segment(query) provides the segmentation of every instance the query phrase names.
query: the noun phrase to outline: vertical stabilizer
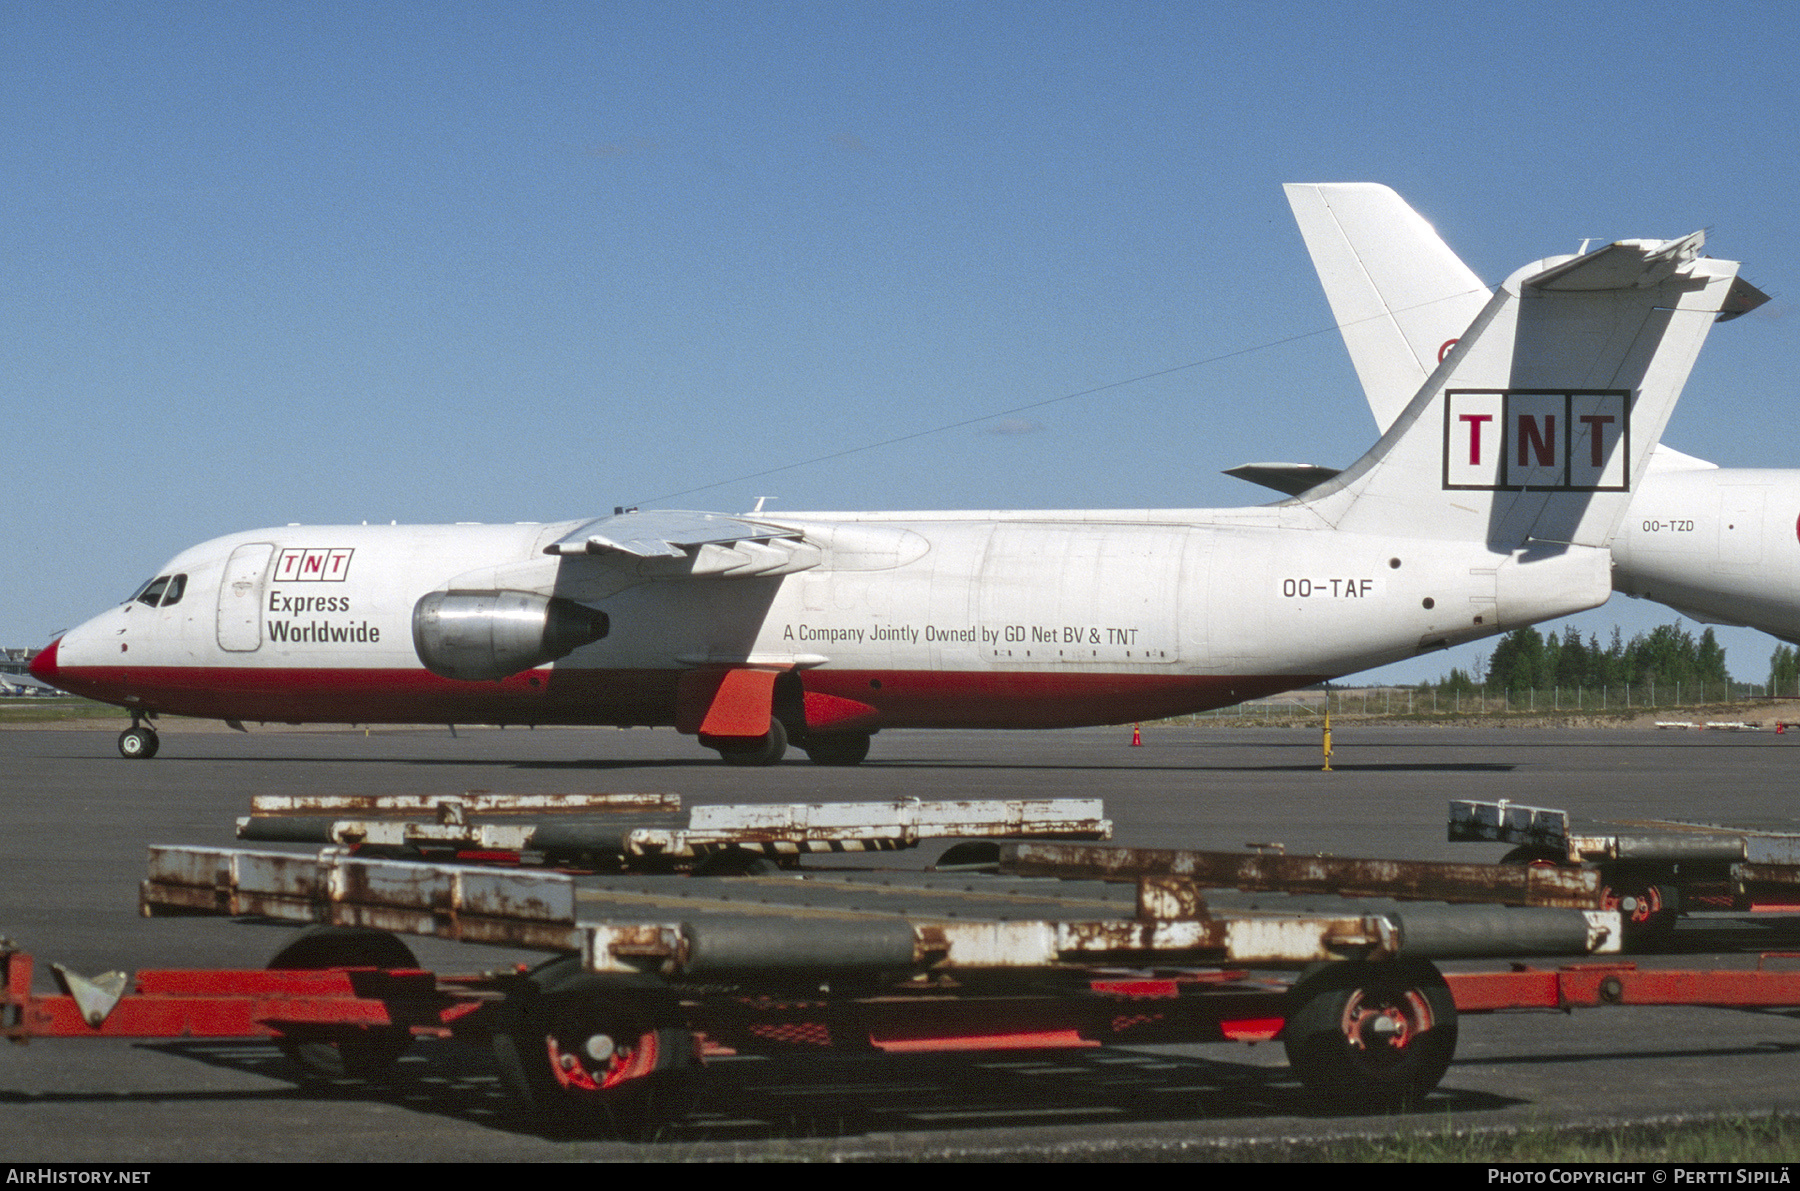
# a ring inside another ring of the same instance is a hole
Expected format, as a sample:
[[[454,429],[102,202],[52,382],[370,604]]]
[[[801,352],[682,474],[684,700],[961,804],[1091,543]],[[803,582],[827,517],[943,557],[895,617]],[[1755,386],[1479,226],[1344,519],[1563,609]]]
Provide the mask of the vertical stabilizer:
[[[1484,306],[1492,293],[1425,221],[1391,188],[1371,183],[1289,184],[1284,188],[1379,430],[1386,431]],[[1659,443],[1647,462],[1651,471],[1713,470],[1718,466]],[[1733,293],[1750,301],[1741,309],[1729,299],[1720,322],[1754,307],[1754,288],[1740,280]],[[1291,486],[1300,477],[1281,476]]]
[[[1519,270],[1490,299],[1377,444],[1362,460],[1310,494],[1305,504],[1338,529],[1409,536],[1484,540],[1496,552],[1511,552],[1532,543],[1604,546],[1610,542],[1710,327],[1745,287],[1733,288],[1738,265],[1701,257],[1704,236],[1697,232],[1679,241],[1625,240],[1581,256],[1549,258]]]
[[[1395,191],[1378,183],[1290,184],[1283,187],[1378,425],[1386,430],[1490,300],[1490,290]]]

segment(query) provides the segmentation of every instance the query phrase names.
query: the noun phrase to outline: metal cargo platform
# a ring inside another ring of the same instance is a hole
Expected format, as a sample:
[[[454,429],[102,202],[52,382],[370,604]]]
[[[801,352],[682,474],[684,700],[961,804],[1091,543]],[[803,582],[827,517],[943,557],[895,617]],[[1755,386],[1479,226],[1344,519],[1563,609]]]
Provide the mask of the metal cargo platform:
[[[908,1051],[1280,1039],[1299,1078],[1319,1095],[1371,1108],[1409,1104],[1436,1087],[1455,1051],[1457,1013],[1612,1004],[1800,1005],[1800,971],[1640,972],[1633,964],[1591,961],[1622,949],[1625,912],[1595,866],[1491,865],[1121,848],[1094,843],[1111,831],[1098,801],[830,803],[684,809],[668,794],[509,797],[475,792],[454,797],[259,799],[239,834],[263,842],[312,843],[306,850],[153,846],[140,900],[145,915],[217,915],[310,925],[261,971],[160,971],[86,979],[53,965],[59,996],[32,993],[33,957],[1,946],[7,1037],[266,1036],[301,1063],[336,1074],[380,1074],[416,1038],[456,1038],[491,1046],[502,1079],[539,1128],[627,1130],[684,1113],[705,1055],[805,1050]],[[537,967],[446,976],[419,970],[404,935],[535,949],[548,957]],[[1433,960],[1565,955],[1590,961],[1563,968],[1441,975]],[[860,868],[845,853],[899,851],[934,838],[957,841],[932,869]]]

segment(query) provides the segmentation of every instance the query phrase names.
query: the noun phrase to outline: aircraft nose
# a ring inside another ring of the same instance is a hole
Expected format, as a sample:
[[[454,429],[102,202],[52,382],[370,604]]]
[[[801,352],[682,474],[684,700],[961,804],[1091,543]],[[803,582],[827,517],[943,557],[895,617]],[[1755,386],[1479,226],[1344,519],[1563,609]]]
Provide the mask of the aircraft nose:
[[[58,648],[62,640],[60,636],[34,657],[28,667],[28,672],[34,677],[52,685],[60,685],[58,681],[60,673],[57,661]]]

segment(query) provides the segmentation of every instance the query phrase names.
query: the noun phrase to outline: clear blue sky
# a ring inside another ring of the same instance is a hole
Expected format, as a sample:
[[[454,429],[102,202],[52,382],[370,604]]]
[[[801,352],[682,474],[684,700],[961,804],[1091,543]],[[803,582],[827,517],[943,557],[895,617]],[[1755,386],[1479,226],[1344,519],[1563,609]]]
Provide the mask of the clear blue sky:
[[[1702,226],[1776,301],[1713,335],[1667,437],[1671,445],[1729,466],[1796,466],[1794,294],[1800,282],[1795,179],[1800,12],[1789,4],[929,3],[93,3],[17,0],[0,15],[0,409],[9,442],[0,644],[35,644],[117,600],[183,546],[230,531],[286,522],[555,520],[637,503],[740,511],[765,494],[782,509],[1224,506],[1263,500],[1219,469],[1255,459],[1347,464],[1373,441],[1374,429],[1279,188],[1283,181],[1382,181],[1406,195],[1486,279],[1590,237],[1675,236]],[[1161,377],[747,481],[737,477],[1159,372]],[[1623,598],[1579,623],[1634,632],[1673,615]],[[1772,640],[1740,631],[1722,636],[1740,677],[1762,675]],[[1474,648],[1388,670],[1401,678],[1434,677]]]

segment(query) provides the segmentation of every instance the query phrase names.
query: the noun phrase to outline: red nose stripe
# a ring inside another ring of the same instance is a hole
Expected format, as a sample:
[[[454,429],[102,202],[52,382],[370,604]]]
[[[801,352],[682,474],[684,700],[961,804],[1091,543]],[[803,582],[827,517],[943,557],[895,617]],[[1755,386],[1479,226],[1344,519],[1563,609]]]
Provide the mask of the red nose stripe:
[[[56,662],[60,637],[34,657],[28,668],[30,674],[42,681],[55,685],[59,676],[59,670]]]

